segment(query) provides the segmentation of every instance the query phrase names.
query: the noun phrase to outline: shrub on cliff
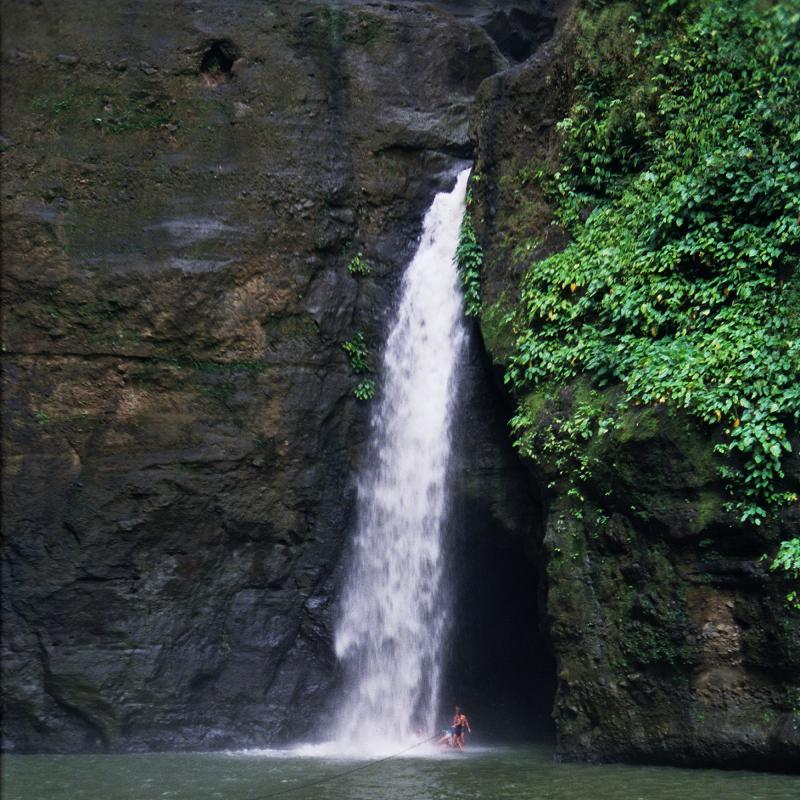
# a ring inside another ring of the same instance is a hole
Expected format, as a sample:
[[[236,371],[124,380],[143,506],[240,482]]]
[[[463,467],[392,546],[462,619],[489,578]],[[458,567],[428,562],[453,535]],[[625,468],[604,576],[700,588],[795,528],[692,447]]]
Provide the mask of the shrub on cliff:
[[[800,1],[715,0],[641,0],[637,3],[588,3],[579,21],[574,105],[559,127],[562,137],[560,165],[539,175],[573,241],[565,250],[531,266],[522,284],[515,351],[505,377],[521,390],[588,376],[598,385],[619,384],[629,403],[664,403],[682,409],[719,429],[720,469],[741,519],[759,525],[773,508],[798,499],[784,480],[784,459],[792,449],[788,435],[800,417]],[[533,434],[523,406],[513,423],[521,442]]]

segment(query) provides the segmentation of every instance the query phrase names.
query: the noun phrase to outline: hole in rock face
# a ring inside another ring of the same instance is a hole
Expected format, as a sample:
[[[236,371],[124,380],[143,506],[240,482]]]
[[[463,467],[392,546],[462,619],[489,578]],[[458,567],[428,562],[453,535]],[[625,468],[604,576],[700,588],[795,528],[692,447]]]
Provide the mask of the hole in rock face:
[[[239,57],[239,48],[228,39],[213,41],[203,54],[200,65],[200,72],[204,83],[209,86],[219,85],[230,78],[233,64]]]
[[[442,701],[448,713],[456,703],[464,707],[482,741],[536,740],[550,738],[553,732],[552,709],[555,690],[555,667],[550,647],[540,627],[538,567],[522,542],[501,533],[486,519],[484,531],[475,532],[477,520],[473,518],[468,542],[463,540],[456,561],[457,584],[450,657],[443,684]]]
[[[462,706],[473,724],[477,742],[548,740],[554,735],[552,713],[556,684],[555,662],[542,618],[543,600],[541,545],[544,512],[530,475],[509,442],[506,423],[511,413],[490,374],[491,369],[473,339],[471,356],[462,366],[463,381],[454,432],[452,461],[453,495],[449,518],[450,534],[447,581],[452,624],[441,688],[442,713],[448,715],[455,704]]]
[[[552,36],[555,24],[555,18],[542,14],[533,14],[518,7],[497,12],[484,27],[497,45],[499,50],[508,58],[516,62],[521,62],[530,57],[537,47]]]

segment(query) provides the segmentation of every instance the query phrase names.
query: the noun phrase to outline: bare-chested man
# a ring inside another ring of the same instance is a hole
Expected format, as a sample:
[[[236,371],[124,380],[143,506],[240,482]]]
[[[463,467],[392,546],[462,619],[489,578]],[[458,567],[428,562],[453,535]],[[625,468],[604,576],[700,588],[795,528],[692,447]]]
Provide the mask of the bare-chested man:
[[[465,731],[472,733],[469,721],[459,706],[456,705],[452,722],[453,742],[463,753],[465,741]]]

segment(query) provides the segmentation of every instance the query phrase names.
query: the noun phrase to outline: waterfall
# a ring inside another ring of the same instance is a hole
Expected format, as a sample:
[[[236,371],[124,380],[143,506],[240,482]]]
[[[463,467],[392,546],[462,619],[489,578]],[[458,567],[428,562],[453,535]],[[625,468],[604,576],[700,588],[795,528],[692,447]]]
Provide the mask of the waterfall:
[[[444,566],[447,499],[446,481],[458,365],[465,341],[461,293],[454,257],[463,213],[469,170],[459,173],[453,192],[438,194],[425,216],[420,244],[404,275],[397,315],[389,335],[383,359],[381,398],[372,418],[372,452],[358,484],[358,519],[352,559],[335,634],[335,648],[345,673],[345,693],[340,710],[337,741],[344,747],[371,753],[390,751],[422,730],[429,737],[435,730],[445,638],[448,630],[449,602]]]

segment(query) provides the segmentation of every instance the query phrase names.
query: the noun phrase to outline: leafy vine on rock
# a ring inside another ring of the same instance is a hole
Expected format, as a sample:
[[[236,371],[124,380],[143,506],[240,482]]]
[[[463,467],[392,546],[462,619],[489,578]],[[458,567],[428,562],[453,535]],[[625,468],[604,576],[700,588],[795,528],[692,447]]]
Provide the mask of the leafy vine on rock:
[[[368,350],[363,332],[358,331],[348,340],[342,343],[341,347],[348,356],[353,372],[358,376],[370,371]],[[365,378],[353,389],[353,393],[358,400],[367,401],[374,396],[376,387],[373,379]]]
[[[365,372],[369,369],[368,360],[368,352],[364,335],[360,330],[353,335],[351,339],[341,344],[342,348],[348,356],[353,370],[356,374],[361,374]]]
[[[467,195],[467,206],[462,220],[455,257],[456,264],[464,291],[464,304],[465,312],[468,316],[481,317],[480,271],[483,263],[483,252],[477,238],[472,219],[470,208],[472,201],[471,194]]]
[[[800,420],[800,162],[800,5],[794,0],[767,7],[757,1],[692,0],[655,4],[643,0],[639,3],[591,3],[579,21],[584,34],[577,49],[577,86],[573,108],[560,125],[562,163],[536,175],[554,204],[558,222],[570,231],[573,240],[565,250],[530,266],[523,282],[516,328],[519,333],[505,379],[523,392],[589,375],[596,386],[621,385],[627,404],[669,404],[718,428],[722,475],[741,519],[759,525],[771,510],[798,499],[784,481],[784,459],[792,449],[789,432]],[[518,413],[514,427],[524,442],[527,420]],[[617,59],[597,59],[604,46],[620,50]]]

